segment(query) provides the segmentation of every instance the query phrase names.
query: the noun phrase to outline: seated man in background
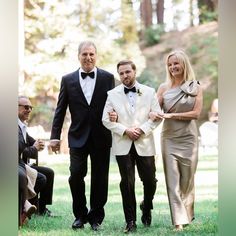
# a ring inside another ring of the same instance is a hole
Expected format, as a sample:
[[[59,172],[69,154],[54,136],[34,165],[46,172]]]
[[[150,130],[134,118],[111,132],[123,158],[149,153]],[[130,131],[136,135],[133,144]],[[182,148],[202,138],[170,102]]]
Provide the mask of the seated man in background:
[[[31,204],[27,199],[29,199],[35,196],[36,194],[34,190],[34,188],[38,174],[36,170],[24,163],[21,157],[22,151],[23,151],[25,146],[24,142],[21,141],[23,140],[19,140],[18,143],[19,147],[18,154],[19,159],[18,172],[18,189],[19,187],[18,194],[19,198],[18,205],[19,203],[18,214],[18,225],[21,226],[27,222],[27,219],[30,219],[32,214],[36,212],[37,208],[36,206]],[[37,188],[42,189],[46,183],[46,179],[41,179],[43,180],[36,183],[40,186]]]
[[[41,140],[36,140],[28,134],[26,130],[27,128],[27,123],[30,114],[32,110],[32,106],[30,101],[28,97],[24,96],[18,96],[18,112],[19,140],[21,140],[25,143],[25,147],[22,153],[22,158],[25,164],[29,164],[29,159],[37,159],[38,155],[38,151],[44,150],[44,142]],[[54,171],[47,167],[32,165],[32,168],[38,171],[38,175],[36,181],[35,187],[34,189],[36,193],[40,195],[40,198],[37,196],[30,200],[31,203],[37,206],[39,215],[53,216],[50,210],[46,208],[46,205],[52,204],[53,189],[54,177]],[[43,189],[39,189],[38,181],[42,181],[44,178],[46,181],[45,187]]]

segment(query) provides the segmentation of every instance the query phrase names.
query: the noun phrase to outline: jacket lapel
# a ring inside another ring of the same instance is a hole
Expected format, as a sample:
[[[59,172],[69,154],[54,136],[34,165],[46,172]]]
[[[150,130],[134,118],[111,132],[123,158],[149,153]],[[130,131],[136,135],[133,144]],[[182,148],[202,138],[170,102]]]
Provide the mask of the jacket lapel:
[[[121,106],[124,106],[127,114],[131,116],[133,115],[132,111],[131,110],[129,101],[127,96],[124,92],[124,86],[120,86],[120,88],[118,92],[120,96],[119,96],[120,98]]]
[[[27,143],[24,138],[22,131],[19,125],[18,126],[18,134],[21,138],[21,141],[22,139],[24,143],[27,144]],[[27,139],[27,133],[26,135],[26,141]]]
[[[78,92],[82,99],[86,105],[90,105],[87,103],[87,101],[82,90],[81,83],[80,85],[79,73],[79,69],[75,72],[75,76],[74,74],[73,78],[75,81],[75,83],[77,87]]]
[[[141,110],[144,105],[145,107],[145,102],[142,98],[142,95],[137,92],[136,95],[135,111],[136,114],[136,112]],[[139,83],[136,84],[137,90],[139,90],[141,94],[142,92],[143,94],[143,90],[144,89],[140,88],[141,87]]]

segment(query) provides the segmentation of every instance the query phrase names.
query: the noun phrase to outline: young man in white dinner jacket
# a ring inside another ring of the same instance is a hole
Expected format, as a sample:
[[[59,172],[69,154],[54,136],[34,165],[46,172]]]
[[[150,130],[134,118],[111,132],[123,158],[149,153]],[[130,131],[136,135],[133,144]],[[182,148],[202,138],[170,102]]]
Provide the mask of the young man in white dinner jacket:
[[[111,130],[113,136],[112,147],[113,153],[116,157],[121,177],[120,188],[122,196],[124,215],[125,215],[126,225],[124,232],[128,233],[136,230],[136,209],[135,186],[135,165],[136,163],[139,176],[143,183],[144,193],[144,198],[140,205],[142,212],[141,222],[146,226],[150,226],[151,222],[151,209],[153,209],[153,205],[152,201],[156,190],[156,179],[155,174],[156,170],[155,163],[155,147],[153,131],[161,121],[161,116],[159,121],[154,122],[149,119],[149,114],[151,111],[161,115],[161,111],[153,88],[141,84],[136,81],[136,66],[132,61],[124,60],[117,63],[117,70],[122,84],[109,91],[106,103],[104,108],[102,121],[105,127]]]

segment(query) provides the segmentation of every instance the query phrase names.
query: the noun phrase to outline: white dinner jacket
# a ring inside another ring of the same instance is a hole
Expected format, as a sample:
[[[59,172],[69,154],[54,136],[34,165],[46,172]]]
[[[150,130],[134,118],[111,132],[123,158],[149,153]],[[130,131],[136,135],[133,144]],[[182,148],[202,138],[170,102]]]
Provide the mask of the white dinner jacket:
[[[156,94],[154,89],[145,85],[136,82],[136,88],[140,91],[136,95],[135,109],[135,113],[132,113],[127,95],[124,92],[124,88],[123,84],[120,85],[109,91],[103,113],[102,121],[105,127],[112,131],[112,150],[115,155],[127,155],[131,147],[133,141],[126,135],[124,133],[127,128],[138,127],[142,129],[144,133],[138,140],[134,141],[134,145],[139,156],[152,156],[156,154],[155,150],[155,146],[153,134],[152,130],[153,131],[161,121],[154,122],[149,119],[149,115],[150,111],[161,112],[159,104],[157,100]],[[109,116],[108,112],[113,111],[111,110],[115,110],[118,116],[117,122],[112,122],[109,120]]]

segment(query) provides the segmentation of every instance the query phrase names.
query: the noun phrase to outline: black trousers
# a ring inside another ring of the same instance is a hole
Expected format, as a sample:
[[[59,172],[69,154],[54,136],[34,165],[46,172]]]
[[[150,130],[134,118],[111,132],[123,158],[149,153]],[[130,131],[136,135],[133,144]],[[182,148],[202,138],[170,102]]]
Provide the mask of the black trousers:
[[[135,185],[135,164],[136,164],[139,176],[143,184],[144,199],[144,209],[153,209],[153,205],[152,201],[156,190],[156,183],[157,181],[155,175],[156,169],[155,164],[155,160],[154,156],[139,156],[136,151],[134,144],[132,144],[131,148],[128,154],[120,156],[115,156],[118,164],[121,177],[120,188],[122,196],[123,208],[126,222],[136,221],[136,208]]]
[[[34,190],[35,190],[36,193],[39,194],[39,199],[38,196],[37,196],[30,200],[31,203],[37,206],[40,213],[43,213],[46,207],[46,205],[48,205],[52,204],[53,191],[54,177],[54,172],[51,168],[40,166],[31,165],[33,166],[30,166],[38,171],[38,173]]]
[[[97,223],[101,224],[105,216],[104,207],[107,201],[108,189],[108,178],[110,155],[110,147],[104,148],[97,148],[90,137],[85,145],[81,148],[70,148],[70,172],[69,183],[71,191],[73,203],[72,202],[73,212],[76,219],[81,218],[84,222],[88,221],[90,224]],[[90,198],[90,210],[88,210],[87,205],[87,201],[85,193],[85,183],[84,179],[87,174],[87,170],[88,168],[87,163],[88,155],[90,155],[91,165],[91,175]]]

